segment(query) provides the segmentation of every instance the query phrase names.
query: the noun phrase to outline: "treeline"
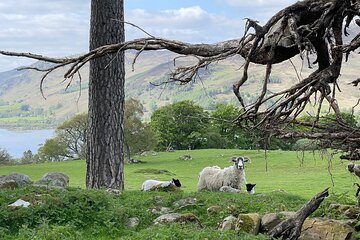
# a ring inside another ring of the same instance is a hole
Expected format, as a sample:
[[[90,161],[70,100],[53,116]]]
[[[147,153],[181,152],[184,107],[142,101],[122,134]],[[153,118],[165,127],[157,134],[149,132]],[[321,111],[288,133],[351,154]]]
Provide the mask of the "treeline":
[[[270,138],[268,133],[257,131],[253,129],[234,125],[232,121],[241,113],[241,110],[232,105],[224,104],[217,104],[212,111],[205,111],[203,108],[191,101],[182,101],[169,105],[158,108],[151,116],[150,122],[145,122],[142,120],[144,108],[140,101],[131,98],[125,102],[124,125],[124,130],[125,138],[124,147],[125,155],[128,161],[135,155],[147,151],[154,150],[158,151],[173,150],[218,148],[245,149],[262,149],[301,150],[313,150],[324,147],[327,147],[316,142],[304,139],[299,140]],[[87,114],[79,114],[58,126],[55,132],[55,137],[46,141],[43,146],[39,148],[38,153],[33,155],[31,151],[26,151],[20,160],[21,164],[51,161],[62,161],[66,159],[86,159],[86,144]],[[345,113],[344,118],[356,126],[357,122],[353,116]],[[326,124],[332,124],[330,115],[325,118],[319,120]],[[3,149],[2,151],[3,159],[10,157]],[[12,161],[1,160],[1,150],[0,152],[0,164],[8,163]],[[302,131],[309,131],[308,127],[303,127]],[[311,117],[304,117],[311,122]]]

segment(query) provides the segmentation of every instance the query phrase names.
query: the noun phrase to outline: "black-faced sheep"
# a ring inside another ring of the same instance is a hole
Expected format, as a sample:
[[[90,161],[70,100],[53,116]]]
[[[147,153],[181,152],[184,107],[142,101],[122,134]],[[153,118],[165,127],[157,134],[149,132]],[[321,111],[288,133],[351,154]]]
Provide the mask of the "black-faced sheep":
[[[221,192],[227,192],[236,193],[240,193],[240,190],[238,189],[233,188],[229,186],[223,186],[218,190]],[[253,195],[251,194],[255,194],[255,190],[254,189],[256,185],[257,184],[252,184],[248,183],[247,185],[246,183],[246,189],[247,193]]]
[[[172,179],[171,181],[167,181],[151,180],[147,180],[143,182],[141,189],[143,191],[150,191],[153,189],[165,188],[174,187],[181,187],[181,184],[179,180],[177,179]]]
[[[229,186],[236,189],[241,190],[241,186],[244,181],[246,183],[244,168],[245,170],[245,164],[248,160],[241,157],[234,157],[230,160],[235,163],[233,166],[227,167],[223,169],[217,166],[211,167],[206,167],[200,172],[199,177],[197,188],[198,192],[204,189],[211,191],[219,191],[222,186]]]

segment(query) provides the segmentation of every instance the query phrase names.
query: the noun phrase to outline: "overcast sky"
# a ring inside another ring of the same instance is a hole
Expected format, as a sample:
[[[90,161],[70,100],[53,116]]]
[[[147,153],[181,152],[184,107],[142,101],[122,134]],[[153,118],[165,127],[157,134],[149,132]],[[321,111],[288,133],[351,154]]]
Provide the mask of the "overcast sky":
[[[243,32],[244,18],[248,17],[258,20],[263,24],[270,17],[282,8],[297,1],[294,0],[173,0],[125,0],[125,20],[136,24],[155,36],[190,42],[211,43],[241,36]],[[0,0],[0,50],[29,52],[59,57],[87,52],[88,46],[89,22],[90,11],[90,0]],[[31,61],[13,57],[0,57],[0,72],[12,69],[30,63]],[[126,39],[146,37],[142,32],[131,27],[126,26]]]

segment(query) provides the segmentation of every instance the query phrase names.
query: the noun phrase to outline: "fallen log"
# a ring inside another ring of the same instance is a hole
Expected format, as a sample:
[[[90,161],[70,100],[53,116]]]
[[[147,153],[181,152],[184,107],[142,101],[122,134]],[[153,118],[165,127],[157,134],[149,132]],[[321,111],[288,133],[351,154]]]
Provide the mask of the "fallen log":
[[[315,196],[307,203],[293,216],[285,220],[280,223],[268,233],[271,239],[277,238],[284,239],[296,240],[300,237],[301,231],[302,226],[306,218],[316,210],[320,205],[325,198],[329,195],[328,191],[329,187],[323,191],[319,193]]]

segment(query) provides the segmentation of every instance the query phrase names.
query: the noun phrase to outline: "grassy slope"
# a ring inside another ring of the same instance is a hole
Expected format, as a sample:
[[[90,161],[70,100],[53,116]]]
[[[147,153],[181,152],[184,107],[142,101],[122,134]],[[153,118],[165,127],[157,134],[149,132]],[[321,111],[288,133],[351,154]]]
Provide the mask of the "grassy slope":
[[[272,151],[268,153],[268,172],[265,171],[266,164],[264,157],[264,152],[260,151],[227,150],[219,149],[210,149],[208,150],[178,151],[170,153],[160,153],[156,156],[139,157],[139,159],[146,161],[148,163],[142,164],[125,166],[125,186],[126,190],[138,190],[145,179],[152,179],[167,180],[173,177],[180,179],[183,185],[182,189],[186,192],[192,192],[196,191],[196,187],[198,174],[203,167],[216,165],[223,167],[231,165],[228,161],[231,156],[238,155],[247,155],[252,159],[252,163],[247,165],[246,172],[247,182],[256,183],[256,192],[270,192],[277,189],[283,189],[292,194],[302,196],[300,197],[309,198],[328,187],[332,187],[331,191],[338,194],[349,192],[353,197],[355,190],[352,184],[358,180],[346,171],[346,162],[342,163],[339,159],[335,157],[331,165],[333,178],[335,186],[333,188],[330,175],[328,171],[329,164],[327,158],[323,159],[318,154],[306,153],[303,166],[301,166],[298,158],[296,152]],[[60,171],[70,175],[70,185],[75,186],[84,187],[85,177],[85,161],[68,161],[70,162],[50,163],[31,165],[0,167],[0,175],[15,172],[19,172],[29,175],[32,180],[38,180],[44,173],[54,171]],[[167,170],[175,175],[136,173],[141,169],[156,169]],[[193,157],[192,161],[184,161],[178,160],[178,157],[185,154],[189,154]]]

